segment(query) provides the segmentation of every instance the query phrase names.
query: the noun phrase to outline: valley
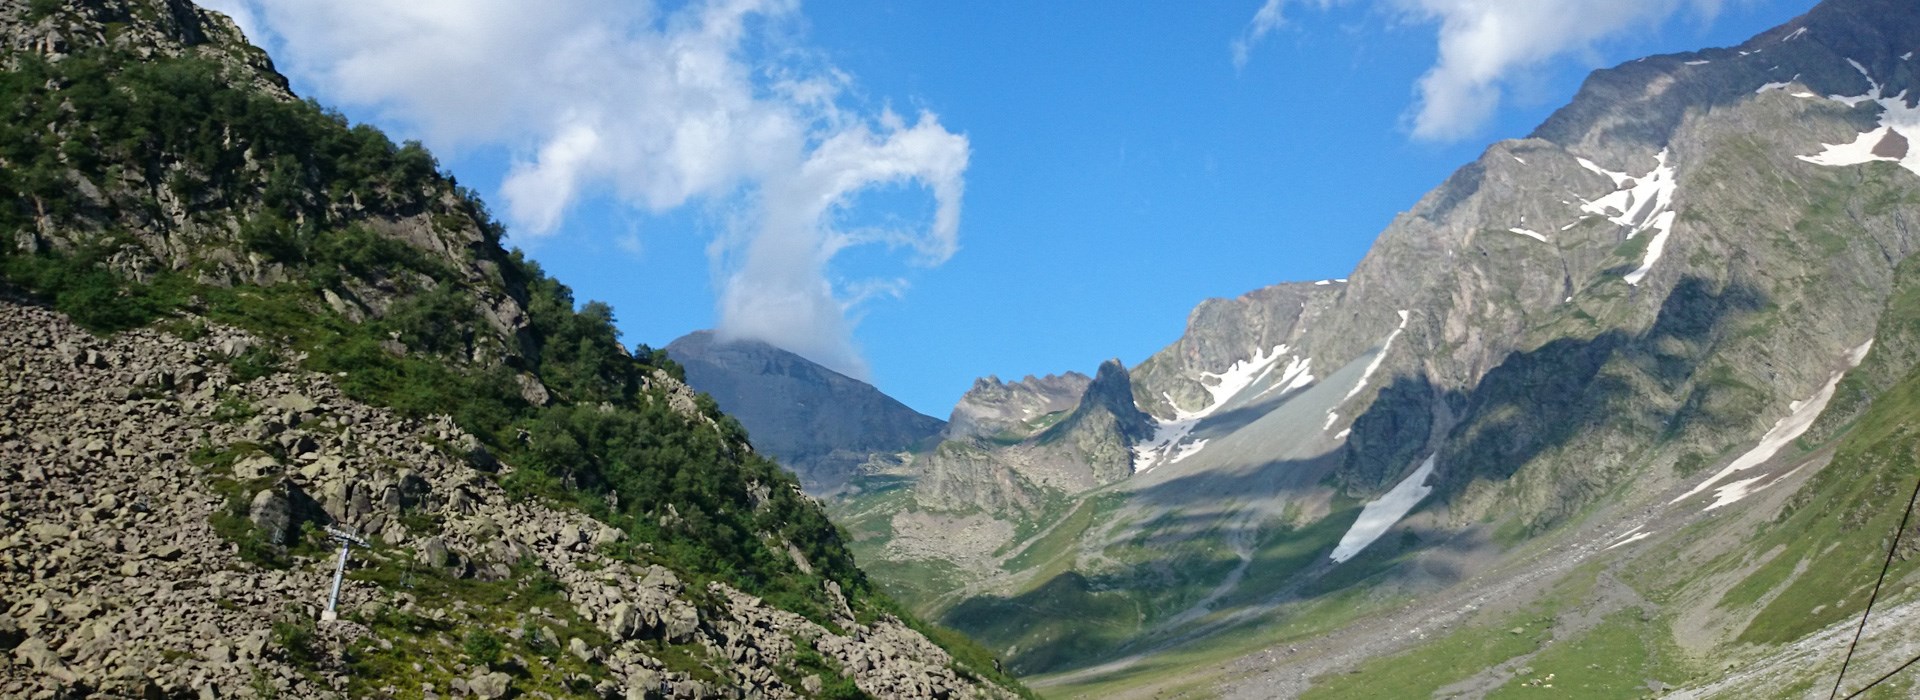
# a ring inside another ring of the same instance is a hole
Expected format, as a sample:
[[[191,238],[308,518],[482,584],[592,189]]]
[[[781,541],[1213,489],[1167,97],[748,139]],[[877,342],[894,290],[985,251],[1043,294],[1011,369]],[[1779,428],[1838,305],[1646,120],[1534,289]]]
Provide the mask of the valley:
[[[1908,393],[1916,364],[1911,301],[1920,187],[1901,132],[1914,93],[1920,16],[1898,3],[1832,0],[1739,46],[1644,59],[1594,73],[1577,97],[1527,138],[1497,143],[1398,218],[1346,278],[1283,284],[1199,305],[1180,340],[1136,366],[1103,365],[1075,403],[983,379],[953,414],[1000,416],[989,431],[945,430],[937,447],[901,445],[828,503],[881,586],[923,615],[975,637],[1048,697],[1505,697],[1547,687],[1577,697],[1813,697],[1829,685],[1870,591],[1914,477]],[[1917,608],[1913,547],[1904,539],[1845,685],[1856,688],[1906,660],[1919,643],[1902,623]],[[1901,697],[1912,681],[1895,679],[1868,697]],[[1123,384],[1132,406],[1110,400]]]

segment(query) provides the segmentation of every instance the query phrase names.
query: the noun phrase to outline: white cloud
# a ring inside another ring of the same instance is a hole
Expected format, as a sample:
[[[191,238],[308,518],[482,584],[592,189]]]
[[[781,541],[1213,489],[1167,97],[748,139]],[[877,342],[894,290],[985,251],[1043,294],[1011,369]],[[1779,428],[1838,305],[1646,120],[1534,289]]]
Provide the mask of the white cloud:
[[[865,371],[852,339],[849,306],[868,296],[866,280],[830,281],[833,258],[849,247],[875,244],[911,253],[916,264],[939,264],[955,253],[969,143],[926,112],[907,120],[888,110],[863,113],[848,95],[853,80],[792,40],[799,18],[798,0],[698,0],[671,12],[643,0],[356,0],[203,0],[207,5],[243,16],[272,34],[277,59],[327,100],[369,109],[418,133],[434,148],[504,147],[515,156],[501,187],[505,216],[519,238],[546,236],[562,228],[571,208],[588,198],[609,197],[646,211],[666,212],[699,201],[737,212],[709,247],[719,291],[720,330],[728,335],[766,340],[860,377]],[[839,228],[860,192],[889,185],[923,188],[934,202],[932,221],[878,232]]]
[[[1687,7],[1708,20],[1717,13],[1721,0],[1398,0],[1375,0],[1375,5],[1393,15],[1420,24],[1437,24],[1438,56],[1435,65],[1417,81],[1417,103],[1409,112],[1409,128],[1414,139],[1450,141],[1471,137],[1497,110],[1509,84],[1517,75],[1564,57],[1590,54],[1598,42],[1632,30],[1654,26]],[[1229,44],[1237,67],[1244,64],[1253,44],[1281,25],[1281,11],[1288,0],[1265,0],[1241,36]],[[1324,7],[1350,0],[1295,0]]]

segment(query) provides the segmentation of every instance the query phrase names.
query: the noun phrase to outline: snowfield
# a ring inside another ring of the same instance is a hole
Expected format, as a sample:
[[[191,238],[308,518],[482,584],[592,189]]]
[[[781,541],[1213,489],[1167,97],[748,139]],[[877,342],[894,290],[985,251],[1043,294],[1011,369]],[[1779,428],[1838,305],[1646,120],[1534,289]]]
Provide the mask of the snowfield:
[[[1622,172],[1609,171],[1584,158],[1576,158],[1583,168],[1610,178],[1617,190],[1595,200],[1583,202],[1582,212],[1603,216],[1617,225],[1630,229],[1626,238],[1631,239],[1643,233],[1652,233],[1640,266],[1623,277],[1631,285],[1638,285],[1662,256],[1675,219],[1675,213],[1672,207],[1677,190],[1677,172],[1668,164],[1669,150],[1663,149],[1656,157],[1656,167],[1646,175],[1635,177]]]
[[[1788,415],[1780,419],[1762,437],[1756,446],[1692,489],[1670,501],[1669,506],[1698,494],[1736,473],[1761,465],[1772,458],[1784,447],[1798,438],[1810,428],[1831,399],[1838,384],[1849,369],[1859,366],[1873,345],[1872,339],[1848,352],[1846,368],[1834,372],[1829,379],[1811,398],[1790,404]],[[1705,509],[1712,510],[1731,504],[1765,487],[1756,485],[1764,476],[1726,484],[1716,490],[1716,500]]]
[[[1329,557],[1336,563],[1342,563],[1357,555],[1399,521],[1434,489],[1425,483],[1434,470],[1437,453],[1427,457],[1419,467],[1387,493],[1365,505],[1359,518],[1342,538]]]
[[[1221,373],[1201,372],[1200,379],[1211,400],[1207,406],[1191,412],[1180,409],[1170,395],[1162,394],[1177,413],[1172,420],[1156,420],[1155,434],[1149,441],[1133,446],[1135,472],[1146,472],[1160,465],[1177,463],[1194,455],[1206,446],[1207,440],[1185,442],[1200,421],[1216,412],[1237,396],[1271,374],[1280,360],[1288,358],[1291,349],[1283,343],[1266,352],[1256,352],[1252,358],[1236,362]],[[1282,377],[1255,398],[1277,390],[1285,391],[1309,385],[1314,379],[1310,372],[1311,358],[1293,358],[1282,371]]]
[[[1879,126],[1856,137],[1854,141],[1842,144],[1824,144],[1824,150],[1817,154],[1795,156],[1801,160],[1823,166],[1840,167],[1878,161],[1893,162],[1914,173],[1920,174],[1920,153],[1916,153],[1915,140],[1920,138],[1920,107],[1909,106],[1905,91],[1893,96],[1885,95],[1885,89],[1860,63],[1848,60],[1867,79],[1871,88],[1867,93],[1855,96],[1829,96],[1828,99],[1853,107],[1869,101],[1878,103],[1882,109]]]

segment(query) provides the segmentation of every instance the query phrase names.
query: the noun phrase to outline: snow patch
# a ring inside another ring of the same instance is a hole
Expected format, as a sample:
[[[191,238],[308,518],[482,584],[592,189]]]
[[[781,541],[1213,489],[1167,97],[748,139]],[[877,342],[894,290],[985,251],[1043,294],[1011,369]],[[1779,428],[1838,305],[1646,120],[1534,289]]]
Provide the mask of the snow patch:
[[[1525,160],[1518,156],[1510,156],[1512,159],[1521,164],[1526,164]]]
[[[1549,239],[1544,235],[1528,229],[1516,227],[1508,229],[1510,232],[1535,239],[1544,242],[1549,242]]]
[[[1685,62],[1685,65],[1691,66],[1695,66],[1704,65],[1711,63],[1711,60],[1695,60]]]
[[[1313,283],[1314,285],[1319,286],[1324,286],[1332,284],[1332,280],[1320,280]]]
[[[1804,35],[1808,32],[1807,28],[1803,27],[1797,29],[1782,39],[1783,43],[1800,37]]]
[[[1372,361],[1364,371],[1361,378],[1341,401],[1343,403],[1359,394],[1367,385],[1370,379],[1384,361],[1394,341],[1406,326],[1409,319],[1409,310],[1399,310],[1398,313],[1400,321],[1395,330],[1391,332]]]
[[[1169,394],[1163,394],[1169,405],[1173,405],[1176,414],[1173,420],[1156,420],[1155,433],[1151,439],[1133,447],[1135,470],[1145,472],[1163,464],[1177,463],[1193,455],[1205,447],[1207,440],[1185,442],[1199,422],[1217,411],[1233,398],[1271,373],[1279,360],[1288,355],[1290,348],[1283,344],[1264,352],[1258,352],[1251,358],[1236,362],[1221,373],[1200,372],[1201,383],[1211,399],[1208,405],[1197,411],[1189,412],[1180,409]],[[1287,366],[1282,381],[1289,385],[1310,383],[1314,378],[1307,372],[1311,359],[1296,358]]]
[[[1664,148],[1656,157],[1656,167],[1646,175],[1637,177],[1618,172],[1608,171],[1584,159],[1578,159],[1582,166],[1609,177],[1619,189],[1582,205],[1581,211],[1602,216],[1618,225],[1630,229],[1626,238],[1631,239],[1642,233],[1653,233],[1640,266],[1624,276],[1626,282],[1637,286],[1661,257],[1676,216],[1672,208],[1677,189],[1677,172],[1668,162],[1669,150]]]
[[[1655,533],[1652,532],[1637,532],[1637,527],[1635,532],[1631,532],[1620,540],[1612,544],[1604,549],[1610,550],[1630,544],[1645,539]]]
[[[1434,489],[1425,483],[1434,470],[1437,453],[1426,458],[1417,470],[1393,487],[1390,491],[1365,505],[1359,518],[1342,538],[1330,556],[1333,562],[1342,563],[1354,557],[1384,534],[1392,526],[1397,523]]]
[[[1911,51],[1907,53],[1900,56],[1900,60],[1911,60],[1915,52],[1911,52]]]
[[[1908,106],[1906,91],[1888,97],[1883,86],[1874,80],[1861,65],[1850,60],[1854,67],[1867,77],[1871,90],[1866,94],[1850,97],[1832,96],[1828,98],[1852,107],[1867,101],[1877,102],[1883,108],[1878,127],[1860,135],[1851,142],[1842,144],[1823,144],[1824,150],[1818,154],[1796,156],[1801,160],[1819,165],[1839,167],[1878,161],[1893,162],[1914,173],[1920,174],[1920,148],[1915,147],[1920,137],[1920,107]]]
[[[1754,92],[1758,94],[1770,91],[1777,90],[1783,90],[1791,84],[1787,82],[1774,82],[1763,85]]]
[[[1334,440],[1339,441],[1345,440],[1351,434],[1351,429],[1349,428],[1341,431],[1334,436]]]
[[[1792,93],[1793,97],[1808,99],[1818,99],[1821,97],[1814,93],[1803,91]]]
[[[1311,383],[1315,379],[1310,372],[1311,358],[1294,358],[1281,372],[1281,378],[1273,383],[1266,389],[1254,396],[1256,399],[1277,391],[1283,394],[1298,388],[1302,388]]]
[[[1826,383],[1809,399],[1790,403],[1788,415],[1780,419],[1761,438],[1758,444],[1708,479],[1670,502],[1674,504],[1700,493],[1732,475],[1763,464],[1807,431],[1830,401],[1837,386],[1848,370],[1858,366],[1872,347],[1873,341],[1869,340],[1848,353],[1846,368],[1834,372]],[[1733,503],[1758,490],[1752,486],[1763,477],[1730,483],[1716,490],[1716,501],[1706,509],[1710,510]]]

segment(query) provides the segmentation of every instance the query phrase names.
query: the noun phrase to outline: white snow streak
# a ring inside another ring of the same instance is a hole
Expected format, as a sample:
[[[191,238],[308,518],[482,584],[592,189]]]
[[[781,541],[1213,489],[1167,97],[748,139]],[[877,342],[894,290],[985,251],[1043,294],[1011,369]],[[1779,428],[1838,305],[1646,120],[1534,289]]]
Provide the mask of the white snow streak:
[[[1790,403],[1788,415],[1778,420],[1753,448],[1705,481],[1671,501],[1670,505],[1698,494],[1734,474],[1763,464],[1808,430],[1829,402],[1838,384],[1848,370],[1858,366],[1871,348],[1873,341],[1869,341],[1852,350],[1847,357],[1847,367],[1832,374],[1827,382],[1809,399]],[[1707,510],[1714,509],[1737,501],[1758,489],[1752,487],[1761,477],[1727,484],[1716,491],[1716,501]]]
[[[1211,398],[1208,405],[1197,411],[1190,412],[1180,409],[1169,395],[1163,394],[1176,413],[1174,420],[1157,421],[1154,438],[1133,447],[1136,472],[1144,472],[1163,464],[1172,464],[1186,459],[1205,447],[1207,439],[1183,444],[1200,421],[1215,412],[1234,397],[1270,374],[1279,360],[1287,356],[1290,348],[1283,343],[1266,352],[1258,352],[1250,359],[1238,361],[1221,373],[1200,372],[1202,385]],[[1308,371],[1311,360],[1306,358],[1295,358],[1284,370],[1280,384],[1290,387],[1309,383],[1314,379]],[[1210,379],[1216,382],[1210,385],[1205,382]]]
[[[1360,393],[1367,385],[1373,375],[1384,361],[1394,341],[1407,325],[1409,318],[1409,310],[1399,310],[1400,321],[1395,330],[1389,334],[1378,352],[1363,372],[1362,376],[1342,399],[1334,404],[1334,408],[1328,409],[1322,431],[1329,430],[1340,418],[1337,408]]]
[[[1653,532],[1635,532],[1621,540],[1612,544],[1604,549],[1610,550],[1633,543],[1651,536]]]
[[[1709,60],[1696,60],[1685,62],[1685,65],[1692,66],[1706,65],[1712,62]]]
[[[1762,475],[1726,484],[1715,490],[1715,501],[1707,506],[1703,510],[1710,511],[1739,501],[1772,485],[1798,471],[1797,466],[1795,469],[1772,480],[1765,484],[1756,486],[1757,483],[1768,479],[1768,475]]]
[[[1283,394],[1311,383],[1315,378],[1310,374],[1311,358],[1294,358],[1281,372],[1281,377],[1253,398],[1258,398],[1277,391]]]
[[[1510,232],[1535,239],[1544,242],[1549,242],[1549,239],[1543,234],[1524,228],[1515,227],[1509,229]]]
[[[1789,41],[1800,37],[1804,35],[1808,32],[1807,28],[1804,27],[1797,29],[1782,39],[1782,42]]]
[[[1832,96],[1828,98],[1852,107],[1867,101],[1877,102],[1882,108],[1879,127],[1858,136],[1853,142],[1842,144],[1823,144],[1825,149],[1819,154],[1796,156],[1801,160],[1815,164],[1836,167],[1854,165],[1877,161],[1893,162],[1914,173],[1920,174],[1920,108],[1909,106],[1905,91],[1893,96],[1886,95],[1884,86],[1875,81],[1862,65],[1849,59],[1855,68],[1867,77],[1871,89],[1868,93],[1853,97]],[[1897,155],[1876,153],[1876,149],[1891,138],[1905,140],[1905,145]]]
[[[1774,82],[1763,85],[1755,91],[1756,94],[1763,93],[1774,90],[1783,90],[1791,84],[1787,82]]]
[[[1425,483],[1434,470],[1437,453],[1426,458],[1419,468],[1384,495],[1365,505],[1359,518],[1342,538],[1329,557],[1336,563],[1346,562],[1374,542],[1432,492],[1433,488]]]
[[[1398,313],[1400,321],[1395,330],[1389,334],[1379,351],[1365,370],[1361,378],[1341,401],[1343,403],[1359,394],[1367,385],[1370,379],[1384,361],[1394,341],[1406,326],[1409,319],[1409,310],[1399,310]]]
[[[1646,175],[1638,177],[1618,172],[1608,171],[1585,159],[1577,159],[1583,167],[1609,177],[1619,189],[1600,198],[1583,204],[1582,211],[1603,216],[1616,224],[1630,229],[1627,236],[1630,240],[1641,233],[1652,232],[1642,263],[1638,268],[1623,277],[1631,285],[1638,285],[1664,253],[1664,248],[1676,216],[1672,207],[1677,188],[1676,170],[1667,164],[1669,150],[1663,149],[1656,157],[1656,167]]]

